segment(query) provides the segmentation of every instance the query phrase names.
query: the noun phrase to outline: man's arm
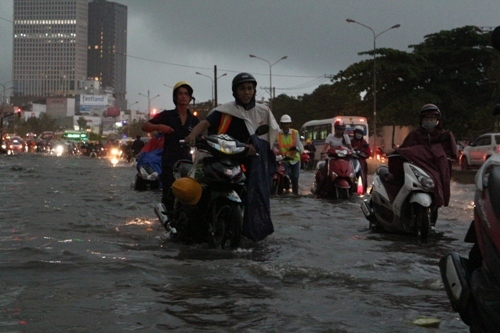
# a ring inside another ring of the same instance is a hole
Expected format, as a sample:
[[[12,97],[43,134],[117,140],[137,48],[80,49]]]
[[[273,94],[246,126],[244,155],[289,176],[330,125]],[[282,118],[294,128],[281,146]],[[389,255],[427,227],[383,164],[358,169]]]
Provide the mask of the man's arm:
[[[192,147],[195,144],[196,138],[200,135],[210,127],[210,123],[205,119],[201,121],[192,129],[192,130],[190,134],[185,138],[185,141],[189,143]]]

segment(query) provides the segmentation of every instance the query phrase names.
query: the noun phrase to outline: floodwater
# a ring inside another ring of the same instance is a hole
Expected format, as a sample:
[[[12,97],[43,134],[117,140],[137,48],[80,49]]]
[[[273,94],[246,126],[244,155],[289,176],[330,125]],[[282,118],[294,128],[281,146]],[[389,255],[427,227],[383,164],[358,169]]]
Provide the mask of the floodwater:
[[[153,213],[153,205],[161,199],[158,191],[136,192],[129,188],[136,172],[130,163],[122,162],[113,167],[108,160],[83,157],[59,157],[36,154],[0,157],[0,332],[248,332],[467,332],[468,328],[452,310],[440,278],[438,263],[441,256],[451,250],[466,254],[469,246],[462,241],[472,217],[473,184],[453,182],[451,205],[441,210],[437,226],[440,233],[423,245],[410,236],[371,232],[359,207],[360,197],[345,201],[316,200],[309,192],[314,173],[301,173],[301,196],[274,197],[271,202],[275,232],[259,244],[244,242],[239,250],[208,250],[204,245],[188,246],[170,241]],[[441,319],[440,328],[428,328],[411,324],[420,316]]]

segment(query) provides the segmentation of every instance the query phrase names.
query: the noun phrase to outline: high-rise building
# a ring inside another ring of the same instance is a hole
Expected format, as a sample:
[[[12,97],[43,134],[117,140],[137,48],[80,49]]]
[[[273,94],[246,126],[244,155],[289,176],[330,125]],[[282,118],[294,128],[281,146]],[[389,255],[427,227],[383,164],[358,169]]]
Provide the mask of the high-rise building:
[[[49,96],[63,96],[74,95],[79,86],[87,77],[88,0],[14,0],[13,63],[14,96],[19,101],[28,101]]]
[[[126,62],[127,40],[127,7],[124,5],[104,0],[95,0],[89,3],[88,20],[88,78],[92,80],[98,80],[102,88],[112,87],[115,100],[115,105],[126,109],[127,106],[125,98],[126,92]]]
[[[126,109],[126,60],[127,38],[127,6],[103,0],[95,0],[89,4],[89,0],[14,0],[13,77],[14,94],[13,100],[18,105],[52,96],[73,96],[80,94],[90,93],[86,87],[89,80],[98,81],[100,87],[108,93],[112,92],[115,105]]]

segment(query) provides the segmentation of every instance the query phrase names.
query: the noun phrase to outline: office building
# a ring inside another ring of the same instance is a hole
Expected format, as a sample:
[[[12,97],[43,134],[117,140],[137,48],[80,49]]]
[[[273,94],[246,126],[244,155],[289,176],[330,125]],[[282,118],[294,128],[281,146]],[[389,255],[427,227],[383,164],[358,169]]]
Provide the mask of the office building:
[[[14,86],[14,98],[21,104],[50,96],[70,96],[75,94],[81,84],[87,77],[88,0],[14,0],[13,76]]]
[[[95,0],[89,3],[89,0],[14,0],[13,77],[14,91],[12,101],[17,105],[26,105],[34,101],[42,101],[49,97],[75,97],[82,94],[96,94],[88,90],[88,80],[97,81],[102,89],[101,94],[112,94],[112,104],[126,109],[126,77],[127,19],[127,6],[103,0]]]
[[[109,87],[113,87],[113,96],[115,100],[115,104],[125,110],[127,106],[125,98],[126,90],[126,62],[127,40],[127,7],[124,5],[103,0],[95,0],[89,3],[88,26],[88,79],[100,81],[100,86],[104,88]]]

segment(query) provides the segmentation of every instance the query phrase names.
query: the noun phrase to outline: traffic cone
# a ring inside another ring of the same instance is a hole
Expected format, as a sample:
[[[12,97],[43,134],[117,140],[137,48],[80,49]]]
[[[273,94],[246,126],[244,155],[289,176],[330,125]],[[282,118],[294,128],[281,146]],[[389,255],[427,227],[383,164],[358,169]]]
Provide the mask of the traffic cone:
[[[364,194],[362,178],[360,177],[358,177],[357,188],[357,194],[362,195]]]

